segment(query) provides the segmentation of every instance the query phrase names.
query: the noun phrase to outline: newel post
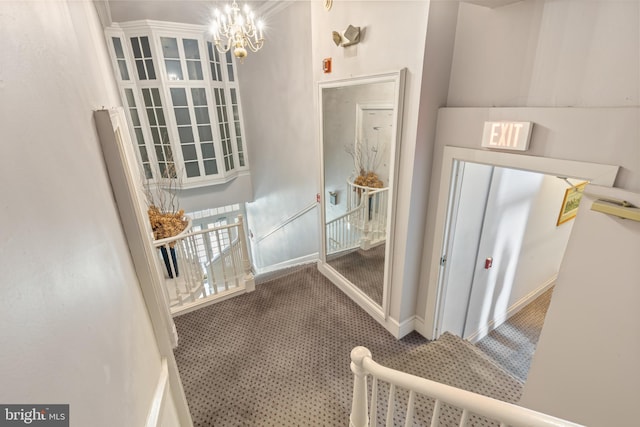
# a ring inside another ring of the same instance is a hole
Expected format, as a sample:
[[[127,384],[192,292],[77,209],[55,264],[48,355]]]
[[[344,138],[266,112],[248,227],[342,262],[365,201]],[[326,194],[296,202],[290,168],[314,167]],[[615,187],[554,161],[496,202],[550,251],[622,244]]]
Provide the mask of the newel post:
[[[255,290],[255,280],[251,269],[251,265],[247,246],[246,235],[244,227],[244,219],[242,214],[238,214],[238,227],[239,239],[241,244],[242,252],[243,256],[242,257],[243,266],[242,267],[245,274],[244,278],[245,286],[247,292],[251,292]]]
[[[350,427],[367,427],[369,423],[368,414],[368,406],[367,375],[363,367],[363,360],[365,356],[371,358],[371,353],[366,347],[358,346],[353,349],[350,356],[352,361],[350,365],[351,369],[354,374],[354,385],[352,407],[350,418]]]

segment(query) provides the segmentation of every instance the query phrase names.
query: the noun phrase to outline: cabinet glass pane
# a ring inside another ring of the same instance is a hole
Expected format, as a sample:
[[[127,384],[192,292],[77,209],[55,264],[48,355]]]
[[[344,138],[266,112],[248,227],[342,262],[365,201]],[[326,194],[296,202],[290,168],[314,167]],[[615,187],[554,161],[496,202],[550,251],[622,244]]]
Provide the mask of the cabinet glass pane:
[[[179,60],[165,60],[165,64],[167,75],[168,80],[176,81],[179,80],[183,80],[183,76],[181,66]]]
[[[207,42],[207,46],[210,66],[211,78],[214,81],[222,81],[222,77],[219,54],[217,50],[211,42]]]
[[[129,75],[127,67],[126,62],[125,60],[119,60],[117,61],[120,74],[122,80],[130,80]]]
[[[218,171],[217,164],[215,160],[205,160],[204,163],[205,174],[208,175],[214,175],[218,173]]]
[[[191,91],[194,105],[197,106],[206,106],[207,104],[206,93],[204,88],[192,88]]]
[[[153,143],[157,145],[160,145],[160,136],[157,127],[151,127],[151,133],[152,135]]]
[[[152,105],[152,101],[150,92],[148,89],[144,89],[143,92],[143,99],[146,106],[150,106]]]
[[[160,37],[163,53],[164,58],[179,59],[179,54],[177,40],[176,38]]]
[[[130,107],[134,107],[136,103],[135,102],[134,94],[132,89],[125,89],[125,98],[126,96],[127,103]]]
[[[156,114],[158,122],[158,123],[160,126],[164,126],[166,125],[164,115],[162,108],[156,108]]]
[[[185,161],[197,161],[197,156],[196,149],[195,145],[191,144],[187,145],[182,145],[182,149],[183,157]]]
[[[183,43],[185,54],[185,59],[200,59],[198,44],[198,41],[194,39],[183,39]],[[177,45],[176,48],[177,50]]]
[[[210,126],[206,125],[204,126],[198,126],[198,132],[199,138],[201,142],[208,141],[213,141],[212,131]]]
[[[203,80],[203,75],[201,65],[199,60],[190,60],[192,61],[187,61],[187,66],[189,79],[192,80]]]
[[[153,63],[154,62],[150,59],[148,59],[144,61],[147,68],[148,78],[148,79],[153,80],[157,79],[156,78],[155,71]]]
[[[215,158],[215,154],[214,145],[211,143],[207,143],[205,144],[201,144],[202,154],[203,158]]]
[[[190,125],[191,123],[189,112],[187,108],[174,108],[176,119],[177,125],[180,126]]]
[[[130,38],[131,45],[134,56],[134,58],[139,59],[137,58],[142,58],[142,53],[140,48],[139,41],[137,37],[134,37]]]
[[[135,130],[136,140],[139,145],[143,145],[144,144],[144,140],[143,133],[141,128],[136,128]]]
[[[160,95],[159,89],[155,88],[152,88],[151,91],[153,99],[154,105],[159,106],[161,106],[162,105]]]
[[[228,76],[228,80],[232,82],[234,81],[234,72],[232,59],[231,50],[230,50],[226,53],[226,57]]]
[[[142,46],[142,52],[145,58],[148,58],[152,56],[149,44],[148,37],[144,36],[139,38]]]
[[[150,126],[157,126],[156,115],[155,117],[154,110],[152,109],[147,109],[147,114]]]
[[[139,151],[140,151],[142,161],[146,163],[147,162],[149,161],[148,154],[146,147],[142,146],[141,146]]]
[[[185,168],[187,176],[188,177],[195,177],[200,176],[200,174],[199,167],[197,162],[185,162]]]
[[[156,156],[158,160],[159,161],[161,162],[165,160],[164,151],[163,153],[162,146],[160,145],[156,145],[155,148]]]
[[[122,59],[125,57],[124,54],[122,44],[120,38],[116,37],[112,37],[112,42],[114,47],[115,55],[116,53],[116,58]]]
[[[189,125],[184,127],[180,127],[178,128],[179,138],[181,143],[190,143],[194,142],[194,137],[192,129]]]
[[[147,179],[151,179],[153,178],[151,168],[152,167],[148,164],[144,164],[143,166],[145,174],[145,178]]]
[[[146,71],[144,66],[144,62],[141,60],[136,60],[136,67],[138,74],[138,78],[141,80],[146,80]]]
[[[166,145],[164,145],[163,148],[164,148],[164,152],[166,159],[171,160],[173,159],[172,151],[170,146]]]
[[[139,116],[137,112],[137,110],[133,110],[129,113],[131,114],[132,123],[134,127],[138,127],[141,125],[140,122]]]
[[[206,124],[210,123],[210,121],[207,107],[195,107],[194,110],[195,110],[196,122],[198,124]]]
[[[186,92],[184,88],[171,88],[170,91],[172,99],[172,102],[174,106],[186,106],[188,105],[187,101]]]
[[[160,127],[160,134],[163,143],[168,143],[169,139],[168,132],[166,127]]]

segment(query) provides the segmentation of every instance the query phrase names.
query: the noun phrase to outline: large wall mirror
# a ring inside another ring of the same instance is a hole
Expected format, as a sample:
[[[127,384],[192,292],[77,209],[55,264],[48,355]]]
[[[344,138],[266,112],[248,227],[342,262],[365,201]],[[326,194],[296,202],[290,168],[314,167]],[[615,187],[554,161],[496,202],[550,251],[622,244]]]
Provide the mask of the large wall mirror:
[[[394,188],[400,137],[404,80],[404,70],[387,74],[319,83],[319,90],[323,197],[321,205],[322,252],[319,264],[319,270],[380,322],[387,318],[388,311],[390,266],[394,210]]]

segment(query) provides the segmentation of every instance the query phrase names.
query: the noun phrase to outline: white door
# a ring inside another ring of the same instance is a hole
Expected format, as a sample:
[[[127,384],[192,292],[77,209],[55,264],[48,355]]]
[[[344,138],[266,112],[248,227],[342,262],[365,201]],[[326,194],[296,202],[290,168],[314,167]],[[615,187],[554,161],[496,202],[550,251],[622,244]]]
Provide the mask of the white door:
[[[513,298],[515,281],[521,251],[533,203],[540,190],[543,174],[504,168],[495,168],[491,181],[474,268],[473,278],[462,338],[469,338],[475,336],[491,322],[495,319],[496,314],[506,313]]]

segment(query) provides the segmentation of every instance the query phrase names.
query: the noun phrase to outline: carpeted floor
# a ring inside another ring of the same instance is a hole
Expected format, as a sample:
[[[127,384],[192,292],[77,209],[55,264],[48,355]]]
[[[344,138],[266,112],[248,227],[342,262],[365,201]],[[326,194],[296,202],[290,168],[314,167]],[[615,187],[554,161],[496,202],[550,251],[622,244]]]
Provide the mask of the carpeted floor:
[[[327,257],[327,263],[339,272],[348,280],[360,289],[376,303],[382,305],[382,296],[384,280],[385,248],[384,243],[366,251],[359,249],[336,257],[332,256]]]
[[[180,316],[175,319],[180,341],[175,353],[195,426],[348,426],[353,383],[349,355],[353,346],[364,345],[370,349],[375,360],[384,365],[512,402],[520,397],[521,383],[470,344],[453,336],[429,344],[415,332],[398,341],[319,273],[315,266],[309,266],[259,286],[254,292]],[[429,412],[429,402],[418,402],[418,414]],[[455,416],[445,410],[443,417]],[[474,425],[489,425],[479,422]]]
[[[488,335],[475,344],[507,371],[523,382],[526,381],[532,359],[552,296],[553,288],[551,288],[537,298]]]

